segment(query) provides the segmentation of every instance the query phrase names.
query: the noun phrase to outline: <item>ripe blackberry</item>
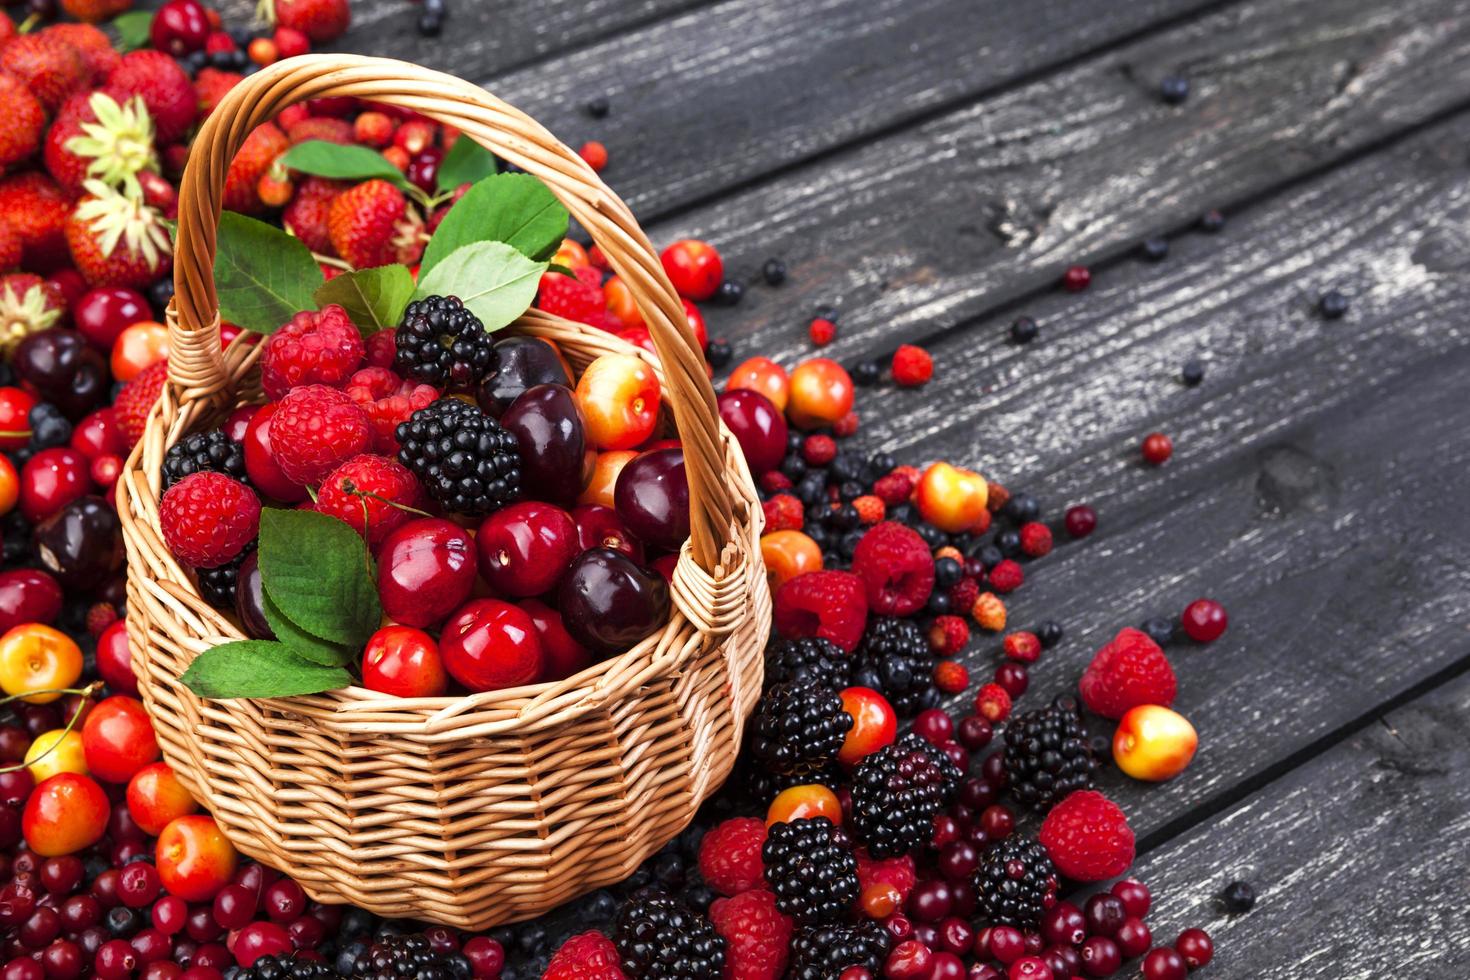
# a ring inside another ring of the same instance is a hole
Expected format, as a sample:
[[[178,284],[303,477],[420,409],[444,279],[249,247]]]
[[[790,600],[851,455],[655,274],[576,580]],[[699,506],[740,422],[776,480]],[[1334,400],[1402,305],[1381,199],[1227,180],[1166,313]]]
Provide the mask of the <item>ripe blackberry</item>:
[[[331,969],[327,964],[313,960],[280,958],[268,955],[256,959],[250,968],[236,968],[226,975],[232,980],[343,980],[342,975]]]
[[[458,297],[430,296],[422,300],[410,303],[394,335],[397,350],[392,368],[405,378],[443,388],[470,390],[498,363],[492,336],[485,331],[482,321],[466,309]]]
[[[973,877],[978,902],[977,915],[981,925],[1008,925],[1024,930],[1037,929],[1043,913],[1057,902],[1058,876],[1042,844],[1034,838],[1012,835],[987,848]]]
[[[857,863],[845,834],[825,816],[778,823],[770,827],[762,850],[765,878],[775,897],[777,908],[798,923],[829,922],[844,918],[856,901],[859,891]]]
[[[908,716],[939,704],[940,695],[933,683],[934,655],[921,629],[912,620],[878,616],[871,619],[853,658],[853,683],[874,688],[884,694],[899,715]]]
[[[751,751],[756,760],[774,772],[785,775],[805,775],[828,765],[836,756],[853,724],[853,719],[845,710],[836,690],[816,683],[798,681],[777,685],[769,689],[762,698],[751,721]]]
[[[399,461],[418,476],[432,497],[448,511],[466,514],[487,514],[518,498],[521,486],[521,458],[517,438],[476,407],[454,398],[443,398],[414,413],[408,421],[399,425],[395,434],[400,443]]]
[[[826,639],[812,637],[806,638],[773,641],[766,650],[765,663],[765,681],[768,686],[799,680],[814,681],[839,691],[851,685],[851,662],[848,653]]]
[[[247,482],[243,445],[231,439],[220,429],[188,435],[169,449],[161,467],[164,490],[191,474],[205,471],[222,473],[242,482]]]
[[[812,784],[831,786],[840,784],[845,778],[839,767],[833,764],[800,774],[785,774],[773,772],[749,753],[743,753],[741,764],[744,768],[744,784],[748,794],[762,809],[766,808],[779,793],[794,786]]]
[[[235,594],[239,571],[243,561],[256,549],[256,541],[251,541],[239,555],[223,565],[212,568],[196,569],[200,595],[212,606],[218,609],[235,610]]]
[[[348,976],[352,980],[398,980],[409,977],[413,980],[470,980],[474,973],[467,959],[456,953],[436,953],[427,938],[421,934],[382,937],[374,942],[356,957]]]
[[[894,743],[864,758],[854,772],[851,794],[852,825],[859,840],[866,845],[872,857],[882,859],[903,855],[926,845],[932,840],[934,818],[951,799],[962,774],[946,754],[911,731]]]
[[[832,980],[851,967],[865,968],[873,975],[878,975],[890,946],[890,935],[877,921],[865,920],[855,924],[837,924],[809,926],[798,931],[793,938],[787,976],[791,980]]]
[[[633,895],[619,911],[611,938],[619,951],[624,972],[641,980],[699,980],[723,975],[725,962],[725,943],[709,921],[657,889],[646,889]]]
[[[1076,790],[1091,788],[1096,764],[1078,715],[1070,704],[1055,704],[1020,715],[1012,719],[1006,730],[1004,758],[1010,792],[1020,802],[1039,812],[1045,811],[1054,803]]]

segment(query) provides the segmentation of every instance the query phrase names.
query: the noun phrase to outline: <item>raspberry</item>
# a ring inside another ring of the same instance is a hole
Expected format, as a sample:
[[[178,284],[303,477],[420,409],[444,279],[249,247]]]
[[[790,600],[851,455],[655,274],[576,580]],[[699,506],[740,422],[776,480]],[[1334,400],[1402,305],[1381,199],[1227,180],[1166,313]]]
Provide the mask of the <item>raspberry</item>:
[[[860,888],[864,891],[875,885],[892,885],[900,894],[900,904],[906,901],[917,880],[915,860],[911,855],[903,855],[882,859],[875,859],[860,851],[857,857]]]
[[[826,346],[834,340],[836,335],[836,325],[831,320],[821,317],[814,318],[809,327],[809,335],[812,343],[818,347]]]
[[[929,353],[922,348],[914,345],[904,344],[899,347],[893,356],[891,368],[893,379],[899,385],[905,387],[914,387],[922,385],[929,381],[933,373],[933,361]]]
[[[886,507],[884,501],[875,495],[862,495],[852,500],[852,505],[858,513],[862,525],[872,525],[883,521],[886,515]]]
[[[976,599],[970,609],[971,615],[982,629],[993,632],[998,632],[1005,628],[1007,616],[1006,608],[1003,601],[997,596],[989,592],[983,592]]]
[[[913,529],[894,521],[886,521],[871,528],[860,540],[853,552],[852,571],[863,580],[869,607],[877,614],[903,616],[911,615],[924,607],[934,586],[935,576],[934,560],[924,540]]]
[[[314,485],[342,463],[370,448],[372,441],[372,430],[367,414],[345,392],[323,385],[316,384],[292,389],[280,402],[277,410],[269,421],[269,436],[272,453],[285,476],[297,484]]]
[[[267,396],[279,401],[291,388],[318,383],[333,388],[342,388],[365,357],[365,347],[361,334],[341,306],[330,305],[319,311],[306,311],[299,313],[267,339],[261,358],[261,380]]]
[[[948,595],[950,602],[950,608],[961,612],[970,610],[980,595],[980,587],[975,578],[965,577],[950,588]]]
[[[118,612],[115,606],[108,602],[96,602],[87,609],[85,620],[85,626],[88,633],[94,637],[98,637],[119,618]]]
[[[833,435],[838,438],[847,438],[855,434],[859,425],[859,418],[856,412],[850,411],[835,422],[832,427]]]
[[[784,975],[793,927],[791,920],[777,909],[774,897],[770,891],[759,889],[747,891],[735,897],[718,899],[710,906],[710,917],[716,931],[726,941],[726,970],[724,976],[730,980],[777,980]]]
[[[368,337],[365,343],[366,352],[365,357],[368,366],[382,368],[391,368],[396,356],[396,339],[395,332],[390,330],[381,330]]]
[[[1011,698],[1008,692],[997,683],[987,683],[980,688],[975,698],[975,709],[977,714],[993,724],[1003,721],[1009,716],[1012,706]]]
[[[907,501],[914,490],[914,483],[904,475],[896,473],[891,473],[879,478],[874,484],[873,489],[874,494],[887,506],[896,506]]]
[[[1131,865],[1135,854],[1135,836],[1120,808],[1100,793],[1092,790],[1079,790],[1070,794],[1054,806],[1043,821],[1038,837],[1056,868],[1067,877],[1080,882],[1095,882],[1119,876]]]
[[[839,571],[814,571],[796,577],[783,584],[777,591],[774,602],[774,618],[778,632],[785,638],[801,638],[814,636],[826,639],[845,651],[851,652],[861,640],[866,623],[868,609],[862,580],[852,573]]]
[[[552,957],[541,980],[627,980],[621,968],[619,952],[613,942],[601,933],[594,930],[571,937],[559,947]]]
[[[779,530],[802,530],[804,523],[804,509],[799,499],[789,494],[777,494],[763,503],[763,508],[766,524],[765,530],[767,533]]]
[[[959,694],[967,688],[969,683],[969,671],[963,664],[952,660],[946,660],[936,665],[934,669],[934,678],[935,686],[943,693],[949,695]]]
[[[791,489],[795,486],[792,480],[779,470],[770,470],[760,476],[759,481],[761,489],[769,493],[777,493]]]
[[[414,412],[426,407],[438,398],[438,391],[430,385],[405,381],[386,367],[364,367],[353,374],[345,389],[350,397],[366,412],[373,430],[373,450],[384,455],[396,454],[400,447],[396,434],[397,426],[409,420]],[[383,331],[373,337],[382,336],[389,332]]]
[[[158,400],[167,377],[167,363],[160,361],[143,370],[132,381],[123,387],[114,404],[114,412],[119,429],[130,450],[141,439],[149,412]]]
[[[544,312],[578,322],[601,327],[607,325],[606,302],[602,289],[588,284],[575,277],[549,271],[541,276],[536,306]]]
[[[1030,557],[1041,557],[1047,555],[1053,548],[1053,538],[1050,530],[1046,525],[1039,522],[1029,522],[1021,526],[1019,533],[1022,552]]]
[[[831,463],[836,456],[837,450],[836,442],[832,437],[818,434],[806,437],[802,444],[801,451],[803,458],[808,465],[815,467],[822,467]]]
[[[1011,495],[1007,488],[1000,484],[992,481],[987,481],[987,509],[992,513],[998,513],[1009,500]]]
[[[1177,693],[1175,673],[1160,647],[1146,634],[1132,627],[1122,629],[1113,640],[1097,652],[1079,682],[1079,692],[1084,705],[1093,712],[1107,718],[1118,719],[1130,709],[1143,703],[1170,707]]]
[[[1003,647],[1005,656],[1010,659],[1025,664],[1035,663],[1041,653],[1041,644],[1039,638],[1034,633],[1027,631],[1019,631],[1006,636],[1003,641]]]
[[[1024,571],[1018,563],[1009,559],[1000,561],[990,572],[989,579],[991,587],[998,593],[1007,594],[1020,587],[1024,582]]]
[[[418,508],[423,497],[422,487],[412,473],[395,460],[383,456],[364,454],[350,459],[333,471],[323,482],[316,501],[316,511],[343,520],[366,539],[370,547],[375,548],[395,529],[416,515],[407,508]]]
[[[195,568],[211,568],[225,564],[241,552],[257,536],[261,507],[258,499],[250,489],[238,481],[216,472],[202,472],[188,476],[167,490],[160,503],[160,521],[163,537],[171,552],[182,561]]]
[[[943,657],[951,656],[963,649],[968,644],[970,637],[969,628],[961,617],[953,615],[942,615],[935,618],[930,626],[927,635],[930,645],[938,656]]]
[[[722,822],[705,834],[701,841],[698,859],[700,872],[706,884],[721,895],[731,896],[764,886],[761,851],[767,837],[767,829],[763,820],[751,817],[737,817]]]

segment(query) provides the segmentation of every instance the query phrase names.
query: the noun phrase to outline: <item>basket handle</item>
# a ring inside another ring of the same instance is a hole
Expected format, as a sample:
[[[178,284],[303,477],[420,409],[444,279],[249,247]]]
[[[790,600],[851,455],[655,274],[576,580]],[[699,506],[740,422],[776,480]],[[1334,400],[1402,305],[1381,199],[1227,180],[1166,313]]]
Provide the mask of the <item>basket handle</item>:
[[[734,505],[723,475],[724,464],[715,396],[685,313],[654,249],[629,210],[586,163],[530,117],[474,85],[451,76],[395,60],[344,55],[309,55],[284,60],[236,84],[207,118],[193,146],[180,190],[174,277],[175,295],[169,318],[170,377],[184,402],[213,395],[225,387],[226,369],[220,350],[218,304],[213,275],[222,192],[230,163],[250,132],[292,104],[324,96],[348,96],[400,106],[454,127],[483,146],[543,181],[602,249],[614,271],[625,281],[650,333],[664,370],[665,388],[684,450],[691,502],[691,553],[702,570],[717,577],[731,538]]]

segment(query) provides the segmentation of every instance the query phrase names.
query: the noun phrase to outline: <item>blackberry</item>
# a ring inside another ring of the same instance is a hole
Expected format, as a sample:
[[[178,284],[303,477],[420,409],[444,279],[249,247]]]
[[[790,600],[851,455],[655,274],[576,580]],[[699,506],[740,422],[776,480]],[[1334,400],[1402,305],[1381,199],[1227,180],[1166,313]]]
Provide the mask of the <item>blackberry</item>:
[[[1045,811],[1056,801],[1076,790],[1091,788],[1096,765],[1078,714],[1067,706],[1052,705],[1025,713],[1011,720],[1006,730],[1004,759],[1010,792],[1020,802],[1039,812]]]
[[[497,365],[492,336],[485,331],[482,321],[467,309],[457,297],[430,296],[409,304],[395,333],[396,353],[392,368],[405,378],[443,388],[470,390]]]
[[[243,444],[233,441],[222,429],[190,434],[170,448],[167,452],[161,468],[164,488],[167,489],[187,476],[200,472],[218,472],[243,482],[247,481]]]
[[[844,777],[838,766],[830,764],[818,769],[799,774],[783,774],[774,772],[756,760],[753,754],[747,754],[743,756],[745,768],[745,784],[749,796],[760,804],[761,809],[766,808],[779,793],[794,786],[812,784],[828,786],[840,784]]]
[[[268,955],[257,958],[250,968],[236,968],[226,976],[233,980],[343,980],[343,976],[324,963],[312,960],[283,958]]]
[[[857,899],[859,892],[857,864],[846,837],[826,816],[777,823],[770,828],[761,852],[766,880],[774,895],[778,909],[800,924],[833,921],[844,918]]]
[[[244,561],[256,548],[256,542],[251,540],[240,554],[226,564],[212,568],[196,570],[200,596],[217,609],[234,611],[235,607],[235,593],[240,568]]]
[[[694,913],[676,900],[654,888],[634,894],[619,911],[611,938],[620,952],[624,973],[642,980],[702,980],[723,975],[725,962],[725,943],[707,919]]]
[[[933,684],[934,654],[921,629],[913,621],[892,617],[872,617],[854,656],[853,671],[854,683],[875,688],[883,693],[900,715],[911,715],[938,703],[938,693]]]
[[[962,774],[946,754],[911,731],[894,743],[864,758],[853,773],[851,795],[852,825],[859,840],[866,845],[873,858],[884,859],[909,853],[929,843],[933,832],[933,819],[951,799]]]
[[[1024,930],[1037,929],[1044,912],[1057,902],[1058,876],[1042,844],[1034,838],[1012,835],[987,848],[973,876],[977,899],[977,916],[981,925],[1008,925]]]
[[[800,680],[823,684],[838,691],[850,686],[851,665],[848,653],[826,639],[812,638],[774,640],[767,648],[765,658],[765,678],[768,686]]]
[[[473,972],[467,959],[458,953],[436,953],[428,939],[422,934],[386,936],[375,941],[356,957],[348,976],[352,980],[397,980],[402,977],[417,980],[470,980]]]
[[[854,924],[817,925],[799,929],[793,937],[787,976],[790,980],[833,980],[850,967],[866,968],[872,975],[878,975],[890,948],[890,935],[878,922],[867,920]]]
[[[400,443],[399,461],[418,476],[432,497],[447,510],[464,514],[487,514],[518,498],[521,486],[521,459],[517,438],[476,407],[454,398],[443,398],[414,413],[408,421],[397,426],[396,435]]]
[[[776,773],[786,775],[805,775],[830,764],[840,749],[853,723],[835,689],[819,684],[799,681],[776,685],[768,690],[758,704],[751,722],[751,751],[755,760]]]

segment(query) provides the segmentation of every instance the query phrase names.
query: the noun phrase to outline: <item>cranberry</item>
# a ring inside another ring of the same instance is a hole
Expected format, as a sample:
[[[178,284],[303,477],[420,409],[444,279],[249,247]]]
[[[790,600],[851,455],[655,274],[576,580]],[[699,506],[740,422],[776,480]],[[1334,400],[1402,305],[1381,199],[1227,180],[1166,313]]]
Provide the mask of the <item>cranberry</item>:
[[[966,967],[960,957],[951,952],[940,952],[933,955],[928,980],[963,980],[966,976]]]
[[[1004,974],[999,971],[989,964],[982,964],[978,963],[972,965],[967,975],[967,980],[1005,980]]]
[[[252,922],[241,929],[235,940],[233,951],[237,962],[241,967],[249,968],[260,957],[269,955],[279,957],[289,954],[292,949],[290,938],[285,928],[274,922]]]
[[[1226,630],[1228,623],[1228,617],[1223,606],[1213,599],[1200,598],[1189,604],[1184,610],[1181,621],[1185,633],[1194,641],[1200,643],[1209,643],[1219,638]]]
[[[991,957],[1006,965],[1013,963],[1025,955],[1025,940],[1021,931],[1009,926],[998,926],[989,929],[988,948]]]
[[[255,914],[256,902],[254,893],[240,884],[230,884],[221,889],[213,900],[213,918],[220,927],[229,930],[241,929],[249,923]],[[193,932],[191,920],[191,936]]]
[[[63,928],[63,924],[57,910],[43,906],[37,908],[19,929],[18,937],[25,946],[33,950],[43,949],[59,936]]]
[[[1140,956],[1150,948],[1152,939],[1151,931],[1143,920],[1135,917],[1130,917],[1123,922],[1114,937],[1124,957],[1130,959]]]
[[[566,506],[573,503],[590,478],[596,453],[586,439],[586,419],[569,388],[558,384],[540,384],[527,389],[510,404],[501,419],[502,426],[515,435],[521,448],[523,488],[528,496]]]
[[[918,921],[931,923],[938,922],[951,914],[952,908],[952,896],[947,882],[940,879],[929,879],[918,883],[911,891],[906,904],[908,914]]]
[[[160,931],[150,927],[142,930],[132,937],[130,942],[144,964],[160,961],[168,958],[172,952],[172,941]]]
[[[531,597],[551,591],[580,550],[576,526],[568,512],[553,505],[536,501],[527,501],[510,505],[489,515],[481,524],[476,535],[479,572],[496,593],[516,597]]]
[[[885,976],[894,980],[927,980],[932,967],[933,955],[928,947],[916,940],[907,940],[896,945],[890,952],[885,962],[884,969]]]
[[[957,734],[959,743],[970,751],[975,752],[986,747],[993,737],[993,728],[987,720],[977,715],[970,715],[961,720]]]
[[[437,624],[465,602],[474,586],[477,568],[474,543],[470,533],[452,522],[437,517],[412,520],[398,528],[383,542],[378,555],[378,589],[385,613],[394,620],[407,626],[424,627]]]
[[[30,885],[13,880],[0,891],[0,925],[11,926],[18,926],[29,918],[37,906],[38,896]]]
[[[1018,698],[1025,693],[1029,685],[1029,673],[1025,665],[1014,661],[1008,661],[997,666],[994,676],[994,681],[1010,695],[1012,699]]]
[[[1090,977],[1094,978],[1111,976],[1122,966],[1122,958],[1118,946],[1111,939],[1101,936],[1092,936],[1081,945],[1079,952],[1084,972]]]
[[[637,565],[621,552],[606,548],[595,548],[584,552],[571,564],[559,588],[559,605],[565,626],[574,639],[597,654],[608,655],[623,652],[662,627],[668,619],[670,600],[668,585],[660,574]]]
[[[299,950],[307,950],[314,949],[322,942],[326,935],[326,928],[319,918],[309,915],[304,915],[291,922],[287,928],[288,933],[295,948]]]
[[[974,811],[981,811],[993,804],[998,795],[997,789],[988,781],[979,777],[968,777],[960,784],[959,797],[960,803]]]
[[[487,936],[475,936],[464,943],[461,952],[469,961],[476,980],[485,980],[499,975],[504,966],[506,958],[504,949],[499,942]]]
[[[996,841],[1009,837],[1014,828],[1014,817],[1010,810],[1004,806],[998,804],[987,807],[981,814],[980,825],[989,840]]]
[[[201,944],[195,951],[191,962],[191,966],[207,969],[222,970],[231,965],[234,959],[228,948],[224,944],[207,942]]]
[[[963,918],[955,916],[945,919],[940,925],[940,942],[945,951],[959,955],[966,955],[975,945],[975,931],[971,924]]]
[[[190,910],[185,928],[189,938],[197,942],[205,943],[218,937],[224,932],[224,928],[216,920],[211,906],[200,906]]]
[[[913,926],[913,940],[927,948],[932,952],[939,943],[939,936],[937,924],[922,922],[915,922]]]
[[[747,389],[732,389],[719,396],[718,409],[722,419],[740,445],[752,474],[758,476],[780,466],[787,452],[788,427],[784,416],[766,396],[756,391]]]
[[[187,904],[184,900],[176,896],[169,895],[157,900],[151,911],[151,920],[154,928],[166,935],[173,935],[183,930],[187,922],[189,911]]]
[[[678,550],[690,532],[690,500],[683,451],[679,449],[660,449],[641,453],[626,464],[618,475],[614,493],[614,508],[626,526],[645,543],[670,551]]]
[[[118,884],[118,894],[125,906],[136,909],[146,907],[157,898],[162,888],[162,883],[157,869],[153,864],[145,862],[135,862],[122,869]]]
[[[932,708],[921,712],[912,723],[912,731],[935,747],[941,746],[953,738],[955,726],[949,715],[941,709]]]
[[[955,881],[966,880],[979,865],[980,851],[974,844],[968,841],[958,840],[946,845],[941,851],[938,860],[939,871],[948,879]]]
[[[268,916],[274,921],[287,921],[298,918],[304,912],[306,905],[306,896],[301,886],[289,878],[282,878],[266,888],[263,898],[263,906]]]
[[[73,308],[73,318],[78,332],[95,348],[104,353],[110,353],[117,338],[128,326],[152,319],[153,313],[146,299],[135,290],[119,287],[102,287],[89,290],[80,297]],[[180,3],[200,8],[196,0],[174,0],[159,11],[154,20],[156,32],[158,23],[166,19],[166,11]],[[173,51],[155,42],[156,47],[164,48],[174,54],[187,54],[187,51]]]
[[[137,969],[141,961],[137,953],[126,940],[115,939],[105,942],[97,951],[94,962],[94,968],[100,980],[121,980],[132,975]]]
[[[1012,963],[1008,972],[1008,980],[1054,980],[1054,975],[1050,968],[1044,960],[1035,956],[1029,956]]]
[[[1146,916],[1151,906],[1151,894],[1149,889],[1142,883],[1134,879],[1124,879],[1115,883],[1110,890],[1111,894],[1119,898],[1129,916],[1139,918]]]
[[[43,888],[52,896],[62,896],[69,895],[79,887],[84,877],[84,868],[82,860],[72,855],[49,857],[41,864],[38,874]]]
[[[1113,937],[1128,917],[1122,902],[1115,896],[1108,894],[1097,894],[1090,897],[1085,904],[1084,912],[1090,934],[1107,937]]]
[[[196,0],[168,0],[155,14],[150,27],[150,39],[153,46],[178,58],[203,49],[212,30],[204,7]]]
[[[1158,466],[1168,461],[1173,451],[1172,441],[1166,434],[1156,432],[1148,435],[1142,442],[1141,451],[1144,461],[1152,466]]]
[[[1066,269],[1062,278],[1062,288],[1069,292],[1079,292],[1084,290],[1090,285],[1091,273],[1088,267],[1080,265],[1073,265]]]
[[[883,926],[894,943],[898,943],[913,937],[913,923],[903,913],[895,913],[883,921]]]
[[[999,788],[1003,788],[1007,782],[1007,777],[1004,760],[1004,751],[998,751],[990,755],[982,762],[981,771],[982,776],[988,781]]]
[[[45,980],[45,972],[40,963],[28,956],[19,956],[6,963],[0,976],[4,980]]]
[[[101,921],[102,911],[100,904],[96,898],[89,894],[69,896],[61,905],[60,912],[64,929],[70,934],[80,933],[96,925]]]
[[[1044,914],[1041,923],[1041,934],[1048,943],[1071,946],[1078,946],[1087,936],[1087,924],[1082,910],[1072,903],[1063,901],[1056,904]]]
[[[1184,959],[1175,949],[1168,947],[1158,947],[1149,952],[1142,962],[1142,975],[1145,980],[1184,980],[1187,974],[1187,969]]]
[[[82,975],[85,963],[81,948],[75,943],[64,939],[54,942],[43,951],[41,957],[41,964],[49,980],[71,980]]]
[[[1183,931],[1175,942],[1175,949],[1183,959],[1188,969],[1193,970],[1208,964],[1213,957],[1213,943],[1210,936],[1203,929],[1191,928]]]
[[[25,729],[16,725],[0,725],[0,761],[9,763],[22,761],[30,745],[31,740]],[[0,573],[2,575],[9,573]]]
[[[141,980],[178,980],[184,975],[184,969],[176,963],[166,960],[157,960],[146,964],[140,976]]]
[[[1082,971],[1082,961],[1076,949],[1069,945],[1056,945],[1049,948],[1044,952],[1043,957],[1056,977],[1065,979],[1080,975]]]

